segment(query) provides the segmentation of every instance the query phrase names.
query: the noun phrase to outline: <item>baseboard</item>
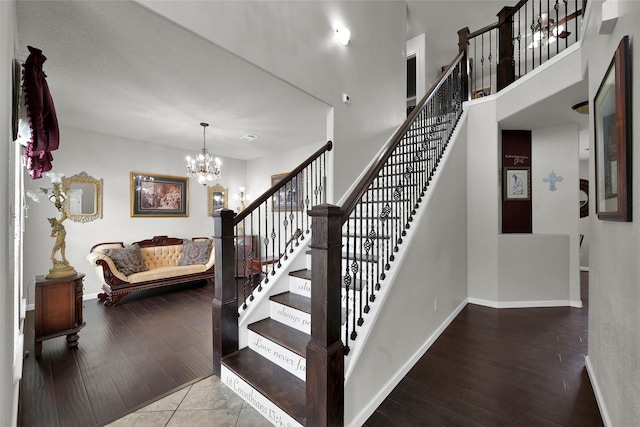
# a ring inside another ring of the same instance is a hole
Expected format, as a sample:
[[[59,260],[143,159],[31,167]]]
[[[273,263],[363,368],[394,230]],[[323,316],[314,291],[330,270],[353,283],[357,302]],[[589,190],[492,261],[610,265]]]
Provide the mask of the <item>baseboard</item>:
[[[91,294],[83,294],[83,301],[91,300],[99,298],[98,297],[98,293],[93,293]],[[35,304],[33,303],[26,305],[26,311],[33,311],[35,307]]]
[[[606,408],[602,392],[600,388],[596,378],[595,373],[591,364],[589,356],[585,356],[585,364],[586,368],[596,399],[603,421],[605,427],[608,427],[612,425],[609,415]]]
[[[468,302],[466,298],[443,322],[431,335],[427,340],[420,348],[374,397],[365,408],[360,411],[348,425],[352,427],[357,427],[362,426],[405,376],[427,351],[436,340],[464,308]]]
[[[469,298],[469,303],[498,309],[507,308],[532,308],[555,307],[566,307],[568,306],[578,308],[583,308],[582,300],[572,301],[574,300],[555,300],[533,301],[494,301],[475,298]]]

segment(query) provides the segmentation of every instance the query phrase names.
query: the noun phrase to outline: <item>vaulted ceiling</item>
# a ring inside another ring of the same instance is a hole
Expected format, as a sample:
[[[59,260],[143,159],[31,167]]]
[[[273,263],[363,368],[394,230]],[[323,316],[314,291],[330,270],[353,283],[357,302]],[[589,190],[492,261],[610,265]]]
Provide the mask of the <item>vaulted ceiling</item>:
[[[18,41],[26,59],[28,44],[38,48],[49,58],[44,66],[53,95],[60,123],[67,126],[195,151],[203,144],[201,122],[209,122],[206,145],[216,155],[247,160],[292,147],[323,141],[326,137],[326,113],[330,106],[186,29],[177,25],[131,1],[21,1],[17,3]],[[473,30],[496,21],[496,14],[506,2],[493,0],[407,1],[407,39],[423,32],[442,64],[450,62],[457,50],[456,30],[468,26]],[[240,138],[248,134],[258,136],[256,140],[247,143]],[[508,6],[517,2],[508,0]]]

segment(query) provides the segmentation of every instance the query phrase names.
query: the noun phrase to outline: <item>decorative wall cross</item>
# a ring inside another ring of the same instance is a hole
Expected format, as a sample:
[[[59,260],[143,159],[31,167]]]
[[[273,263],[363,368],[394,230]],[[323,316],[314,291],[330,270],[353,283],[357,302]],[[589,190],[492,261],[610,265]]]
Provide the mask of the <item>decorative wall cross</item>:
[[[557,190],[556,185],[555,183],[563,180],[563,177],[561,176],[556,175],[556,174],[553,170],[549,173],[548,177],[544,178],[543,179],[544,182],[548,182],[550,184],[549,189],[551,191],[555,191]]]

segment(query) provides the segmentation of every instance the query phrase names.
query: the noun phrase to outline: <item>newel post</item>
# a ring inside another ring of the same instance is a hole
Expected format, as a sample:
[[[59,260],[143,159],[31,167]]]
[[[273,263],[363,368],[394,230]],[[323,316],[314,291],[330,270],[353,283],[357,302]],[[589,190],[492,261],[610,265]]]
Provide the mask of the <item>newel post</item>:
[[[239,348],[238,310],[237,289],[234,276],[234,260],[235,256],[233,220],[235,216],[234,211],[227,209],[213,211],[214,221],[215,265],[214,296],[212,307],[213,345],[213,373],[220,378],[221,372],[221,361],[223,357],[236,352]]]
[[[513,7],[505,7],[498,13],[499,49],[499,53],[497,69],[497,92],[508,86],[515,81],[514,47],[513,42]]]
[[[341,319],[341,275],[340,271],[341,259],[341,219],[343,212],[339,207],[325,204],[313,207],[308,213],[312,218],[312,236],[311,245],[312,267],[311,292],[312,298],[311,321],[311,338],[306,351],[306,402],[307,426],[343,426],[344,419],[344,347],[340,337]]]
[[[465,56],[461,66],[462,80],[462,92],[464,95],[463,101],[470,100],[469,86],[469,69],[468,65],[469,61],[468,43],[468,38],[470,31],[468,27],[459,30],[458,33],[459,42],[458,43],[459,49],[459,53],[465,52]]]

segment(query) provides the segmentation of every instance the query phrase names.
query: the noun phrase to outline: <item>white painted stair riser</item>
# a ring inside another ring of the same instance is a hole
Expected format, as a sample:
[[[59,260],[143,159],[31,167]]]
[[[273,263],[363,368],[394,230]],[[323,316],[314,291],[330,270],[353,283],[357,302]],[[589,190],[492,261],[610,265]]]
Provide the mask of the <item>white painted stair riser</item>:
[[[311,317],[310,313],[306,313],[274,301],[270,301],[270,317],[275,320],[288,326],[308,334],[311,335]]]
[[[306,297],[311,298],[311,281],[306,279],[290,276],[290,292]],[[354,294],[360,291],[352,288],[347,292],[343,287],[341,296],[342,306],[345,307],[348,300],[349,307],[353,306]],[[367,291],[363,288],[363,295]],[[369,291],[371,292],[371,288]]]
[[[296,294],[307,297],[307,298],[311,298],[311,281],[303,278],[298,277],[290,276],[290,287],[289,291]]]
[[[246,401],[264,417],[275,426],[300,427],[304,427],[284,411],[223,365],[221,372],[221,381],[230,388],[239,396]]]
[[[302,380],[306,382],[306,359],[299,355],[259,334],[249,330],[249,348],[256,352],[270,361]]]

